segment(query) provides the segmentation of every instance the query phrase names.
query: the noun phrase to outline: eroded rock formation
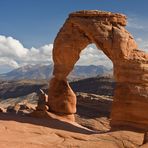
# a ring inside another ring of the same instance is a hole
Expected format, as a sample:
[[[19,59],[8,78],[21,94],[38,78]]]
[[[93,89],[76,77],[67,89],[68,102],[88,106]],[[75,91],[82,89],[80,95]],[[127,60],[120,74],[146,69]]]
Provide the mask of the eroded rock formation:
[[[124,15],[115,13],[98,11],[82,11],[71,13],[63,26],[57,36],[54,43],[53,56],[54,66],[53,77],[50,83],[48,98],[48,104],[50,111],[54,112],[58,114],[74,114],[76,111],[76,97],[74,93],[71,89],[66,79],[66,78],[73,68],[75,64],[78,60],[81,52],[88,44],[95,43],[97,47],[103,51],[111,60],[114,66],[114,75],[116,82],[116,87],[114,99],[111,116],[111,125],[114,127],[122,126],[127,127],[132,127],[140,129],[146,131],[148,130],[148,86],[148,54],[142,51],[138,50],[138,46],[130,33],[124,28],[126,25],[126,16]]]

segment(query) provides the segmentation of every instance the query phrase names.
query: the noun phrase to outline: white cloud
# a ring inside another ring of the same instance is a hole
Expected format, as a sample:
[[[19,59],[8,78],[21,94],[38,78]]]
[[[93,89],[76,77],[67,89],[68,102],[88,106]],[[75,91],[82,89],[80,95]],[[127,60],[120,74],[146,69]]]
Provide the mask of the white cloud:
[[[2,35],[0,35],[0,71],[1,73],[5,71],[2,71],[3,67],[7,67],[4,69],[10,69],[17,68],[23,65],[30,64],[49,64],[51,61],[52,63],[51,53],[53,46],[52,44],[46,45],[43,46],[39,48],[35,48],[33,47],[29,49],[25,48],[20,42],[12,37],[6,37]]]
[[[141,38],[137,38],[135,39],[138,44],[140,50],[142,50],[146,52],[148,52],[148,40]]]
[[[145,22],[143,22],[144,20],[140,18],[138,16],[130,16],[130,17],[129,16],[127,21],[127,26],[129,28],[137,29],[137,30],[145,30],[145,29],[148,29],[147,24]],[[145,21],[146,21],[146,20]]]
[[[7,56],[5,57],[9,56],[7,57],[23,58],[27,54],[28,50],[25,48],[23,46],[18,40],[14,39],[11,37],[7,37],[0,35],[0,56],[5,56],[3,57]]]
[[[142,38],[136,38],[136,40],[139,44],[140,43],[142,42]]]
[[[7,57],[1,57],[0,60],[0,66],[7,66],[5,67],[9,66],[7,67],[18,68],[19,67],[18,63],[12,59],[11,59]]]
[[[105,65],[103,66],[110,67],[111,69],[112,65],[112,62],[101,50],[97,49],[97,48],[94,44],[90,44],[92,45],[87,46],[81,53],[79,61],[76,63],[79,65]]]
[[[2,73],[9,72],[9,71],[19,67],[18,63],[12,59],[11,59],[8,57],[0,57],[0,73]]]
[[[127,23],[127,27],[137,29],[144,29],[145,27],[141,25],[137,24],[133,21],[129,20]]]
[[[138,44],[139,48],[140,49],[146,52],[148,52],[148,39],[147,41],[148,37],[148,19],[144,17],[140,16],[132,15],[128,17],[127,29],[134,35],[135,39]]]

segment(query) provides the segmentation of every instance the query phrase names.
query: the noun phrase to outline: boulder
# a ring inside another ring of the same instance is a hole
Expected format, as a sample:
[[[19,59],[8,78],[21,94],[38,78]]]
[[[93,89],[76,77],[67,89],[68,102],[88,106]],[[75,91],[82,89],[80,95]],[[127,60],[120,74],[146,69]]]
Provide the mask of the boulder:
[[[4,109],[0,107],[0,113],[3,113],[4,111]]]

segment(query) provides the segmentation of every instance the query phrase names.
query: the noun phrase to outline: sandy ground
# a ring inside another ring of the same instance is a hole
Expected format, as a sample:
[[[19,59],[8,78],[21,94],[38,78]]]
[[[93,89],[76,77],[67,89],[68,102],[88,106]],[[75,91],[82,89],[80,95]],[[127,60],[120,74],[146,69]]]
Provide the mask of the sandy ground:
[[[128,131],[112,131],[108,132],[94,131],[88,129],[81,126],[74,122],[70,122],[64,121],[54,118],[45,119],[43,118],[36,118],[17,115],[12,114],[0,113],[0,148],[126,148],[136,148],[141,146],[142,145],[143,139],[143,133],[139,133]],[[142,146],[144,148],[148,148],[148,144],[147,146],[146,144]]]

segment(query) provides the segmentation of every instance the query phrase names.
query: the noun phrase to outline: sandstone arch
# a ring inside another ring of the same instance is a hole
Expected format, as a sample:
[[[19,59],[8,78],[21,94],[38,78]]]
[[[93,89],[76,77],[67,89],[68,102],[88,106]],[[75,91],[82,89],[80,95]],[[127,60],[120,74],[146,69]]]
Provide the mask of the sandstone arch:
[[[132,36],[124,27],[126,24],[126,16],[121,14],[99,11],[96,10],[92,11],[80,11],[73,13],[71,13],[55,39],[53,51],[53,56],[54,66],[53,77],[50,83],[48,98],[48,104],[50,111],[54,112],[58,114],[64,114],[68,115],[76,113],[76,97],[69,85],[66,79],[67,76],[73,68],[79,57],[80,52],[90,43],[95,43],[97,47],[101,49],[112,61],[114,66],[114,76],[117,84],[116,87],[111,116],[111,125],[115,127],[120,126],[129,126],[143,130],[148,130],[148,64],[148,54],[142,51],[138,50],[137,45]]]

